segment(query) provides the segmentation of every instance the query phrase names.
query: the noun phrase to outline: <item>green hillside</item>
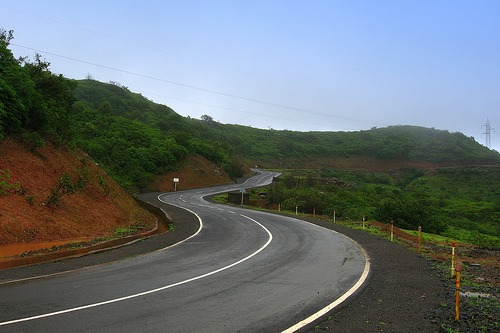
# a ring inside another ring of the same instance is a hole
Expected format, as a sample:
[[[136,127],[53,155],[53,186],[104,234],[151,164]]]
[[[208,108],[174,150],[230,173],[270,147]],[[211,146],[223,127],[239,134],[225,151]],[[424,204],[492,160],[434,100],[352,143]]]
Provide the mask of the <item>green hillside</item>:
[[[156,104],[137,94],[131,93],[127,88],[114,84],[107,84],[91,80],[79,81],[74,93],[79,100],[73,107],[73,124],[78,144],[109,168],[111,173],[127,178],[124,164],[131,158],[136,160],[135,166],[141,166],[138,172],[144,175],[144,171],[152,174],[175,168],[179,160],[191,153],[200,154],[212,161],[227,166],[234,165],[237,160],[254,161],[271,161],[279,159],[310,158],[366,157],[382,160],[399,160],[441,162],[450,161],[477,161],[500,162],[500,155],[477,143],[474,139],[459,133],[413,126],[397,126],[354,132],[300,132],[257,129],[239,125],[221,124],[206,115],[200,120],[182,117],[166,106]],[[147,179],[138,175],[128,179],[133,183],[147,184]],[[153,162],[156,166],[148,165],[151,160],[147,155],[157,151],[159,160]],[[125,161],[119,164],[120,154],[126,151]]]
[[[397,227],[414,230],[421,226],[424,231],[484,246],[500,247],[500,169],[500,165],[495,166],[449,167],[426,170],[410,168],[381,172],[322,169],[318,170],[286,170],[277,183],[267,189],[266,204],[275,207],[280,206],[282,210],[310,214],[315,213],[332,217],[334,209],[337,219],[360,221],[364,215],[366,219],[389,223],[393,221]]]
[[[364,213],[369,218],[384,221],[394,220],[401,227],[424,226],[426,230],[496,246],[500,232],[500,178],[500,154],[485,147],[463,134],[413,126],[396,126],[353,132],[301,132],[257,129],[245,126],[222,124],[205,115],[200,119],[184,118],[167,106],[156,104],[118,84],[107,84],[92,80],[69,80],[50,71],[49,64],[37,55],[32,62],[27,58],[15,59],[9,48],[12,33],[0,30],[0,140],[5,136],[19,137],[33,151],[49,140],[60,146],[82,148],[125,188],[130,192],[149,188],[155,176],[177,169],[187,156],[197,154],[221,166],[233,177],[241,177],[246,167],[258,164],[289,168],[299,163],[304,170],[287,171],[278,188],[273,188],[268,198],[270,204],[281,204],[286,208],[309,212],[313,209],[326,214],[336,209],[340,218],[359,219]],[[349,161],[350,167],[319,167],[312,162],[319,159],[330,161]],[[370,164],[376,164],[378,169],[368,168]]]
[[[184,118],[165,106],[153,103],[140,95],[132,93],[126,88],[115,84],[107,84],[91,80],[79,81],[74,93],[79,101],[73,104],[71,122],[76,145],[86,151],[125,187],[130,189],[147,188],[154,176],[171,170],[175,170],[188,154],[198,154],[228,169],[231,165],[232,147],[214,135],[210,136],[209,125],[205,121]]]
[[[499,247],[500,223],[500,155],[461,133],[411,126],[397,126],[354,132],[299,132],[255,129],[247,126],[221,124],[206,116],[202,120],[183,118],[169,108],[155,104],[120,86],[85,80],[78,82],[75,92],[79,100],[74,108],[81,116],[73,122],[80,130],[76,131],[79,144],[98,160],[110,167],[110,173],[137,184],[147,185],[147,176],[176,166],[187,154],[198,153],[215,162],[238,169],[238,161],[256,161],[275,166],[278,159],[284,167],[292,165],[291,161],[301,160],[301,166],[307,170],[287,170],[277,186],[270,188],[267,205],[279,205],[286,210],[330,215],[335,209],[338,218],[360,220],[362,216],[384,222],[394,221],[398,227],[413,229],[420,225],[427,231],[485,246]],[[356,171],[328,168],[319,169],[310,162],[317,158],[333,160],[344,159],[358,161],[368,158],[379,166],[377,170]],[[170,157],[161,161],[158,157],[165,153]],[[402,166],[388,169],[389,164]],[[418,165],[427,165],[424,170]],[[138,163],[130,164],[131,159]]]
[[[169,107],[154,103],[118,84],[109,84],[91,80],[71,81],[49,71],[49,64],[37,54],[32,62],[27,58],[15,59],[8,47],[13,33],[2,30],[0,38],[0,137],[11,134],[20,134],[34,149],[48,139],[60,145],[75,146],[85,150],[128,190],[135,190],[148,187],[154,176],[177,168],[189,154],[198,154],[223,167],[233,177],[241,176],[245,165],[276,165],[277,160],[282,167],[293,165],[292,160],[308,161],[315,158],[334,160],[353,157],[374,159],[383,165],[384,161],[426,161],[433,162],[466,161],[470,164],[499,163],[500,155],[460,133],[412,126],[397,126],[354,132],[297,132],[285,130],[266,130],[237,125],[223,124],[213,120],[209,115],[196,119],[182,117]]]
[[[85,106],[94,110],[108,106],[110,114],[141,122],[166,134],[183,133],[212,143],[219,141],[218,146],[222,144],[227,153],[244,151],[246,156],[258,158],[333,156],[367,156],[384,159],[401,159],[433,161],[450,161],[479,159],[500,161],[499,155],[459,132],[451,133],[447,131],[414,126],[394,126],[355,132],[301,132],[257,129],[241,125],[221,124],[207,116],[202,120],[183,118],[168,107],[153,103],[140,95],[130,92],[127,88],[91,80],[79,80],[75,93]],[[225,146],[222,142],[230,143]]]

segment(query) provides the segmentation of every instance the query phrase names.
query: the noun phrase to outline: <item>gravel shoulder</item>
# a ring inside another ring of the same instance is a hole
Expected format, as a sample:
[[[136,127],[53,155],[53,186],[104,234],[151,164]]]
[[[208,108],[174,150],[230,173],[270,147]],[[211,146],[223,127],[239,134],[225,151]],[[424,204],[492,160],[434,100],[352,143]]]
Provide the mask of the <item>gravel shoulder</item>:
[[[439,278],[432,267],[432,263],[411,250],[380,237],[360,230],[356,230],[334,224],[331,222],[305,218],[310,222],[341,233],[351,238],[357,242],[368,252],[371,262],[371,276],[363,291],[353,299],[347,301],[341,309],[332,313],[322,322],[316,324],[314,328],[310,328],[308,332],[439,332],[439,324],[435,317],[435,312],[446,299],[449,294],[446,281]]]
[[[344,234],[357,242],[366,249],[370,257],[372,271],[368,282],[360,292],[337,309],[318,322],[302,331],[309,332],[439,332],[439,327],[433,314],[449,295],[445,281],[441,280],[432,269],[431,263],[414,252],[380,237],[325,221],[303,218],[305,220]],[[26,278],[37,275],[52,274],[69,270],[80,269],[92,265],[102,264],[139,255],[172,245],[195,233],[199,226],[197,217],[182,209],[166,205],[162,209],[167,211],[174,224],[174,230],[146,238],[129,245],[76,258],[47,263],[8,269],[0,271],[0,282],[9,280]],[[141,195],[141,199],[148,201],[156,197],[156,194]]]

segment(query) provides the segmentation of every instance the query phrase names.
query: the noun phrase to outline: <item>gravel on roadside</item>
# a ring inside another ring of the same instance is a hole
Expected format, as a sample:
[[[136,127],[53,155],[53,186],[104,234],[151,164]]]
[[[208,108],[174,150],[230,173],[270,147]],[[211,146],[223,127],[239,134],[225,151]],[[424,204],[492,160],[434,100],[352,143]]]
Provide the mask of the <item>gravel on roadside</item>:
[[[392,332],[440,332],[439,320],[436,316],[436,312],[445,301],[449,293],[446,281],[438,277],[432,266],[431,262],[406,248],[381,237],[335,224],[329,221],[302,218],[310,222],[341,233],[356,241],[367,251],[371,261],[371,276],[363,291],[352,299],[348,299],[341,309],[335,310],[320,322],[309,328],[305,332],[355,332],[359,333]]]

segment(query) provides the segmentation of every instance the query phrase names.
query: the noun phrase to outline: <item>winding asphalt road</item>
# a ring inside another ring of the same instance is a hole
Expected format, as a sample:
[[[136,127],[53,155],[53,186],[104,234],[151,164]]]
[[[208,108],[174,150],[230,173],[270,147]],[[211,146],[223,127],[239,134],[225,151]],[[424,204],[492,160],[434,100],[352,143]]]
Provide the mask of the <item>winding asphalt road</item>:
[[[248,332],[293,332],[306,325],[336,306],[359,288],[366,278],[369,270],[369,261],[363,250],[349,238],[329,230],[293,218],[206,202],[203,197],[211,194],[266,185],[279,174],[263,171],[245,183],[199,190],[180,191],[161,195],[154,199],[187,209],[197,216],[200,222],[200,229],[185,241],[158,251],[129,259],[58,274],[0,284],[0,332]]]

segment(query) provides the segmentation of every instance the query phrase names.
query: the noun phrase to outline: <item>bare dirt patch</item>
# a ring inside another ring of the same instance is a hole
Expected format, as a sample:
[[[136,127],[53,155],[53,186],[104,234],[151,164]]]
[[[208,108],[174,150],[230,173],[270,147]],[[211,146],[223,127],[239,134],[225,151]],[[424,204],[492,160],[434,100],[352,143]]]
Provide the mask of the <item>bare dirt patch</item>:
[[[4,183],[5,193],[0,198],[0,260],[24,252],[25,246],[29,246],[31,250],[39,245],[45,247],[46,243],[72,241],[76,239],[88,239],[113,236],[117,229],[139,224],[143,229],[153,229],[156,224],[156,217],[140,207],[134,199],[126,193],[84,153],[79,151],[74,152],[56,147],[50,143],[31,152],[22,141],[9,138],[0,141],[0,170],[5,171]],[[84,179],[85,186],[73,194],[65,194],[50,208],[48,199],[57,187],[61,178],[67,173],[75,183],[78,179]]]
[[[0,262],[13,261],[21,257],[45,255],[49,252],[65,251],[76,246],[90,247],[103,240],[126,236],[133,232],[131,226],[136,227],[138,233],[143,233],[155,228],[157,218],[137,204],[136,200],[126,193],[86,154],[80,151],[74,152],[56,147],[50,143],[34,152],[21,140],[11,138],[0,141],[0,171],[5,171],[6,193],[0,197]],[[165,192],[174,190],[173,178],[179,178],[178,190],[227,184],[231,182],[230,177],[216,165],[199,156],[189,156],[179,170],[158,177],[153,187],[159,191]],[[64,194],[53,208],[48,207],[48,198],[64,174],[69,174],[74,182],[80,175],[88,178],[84,189],[73,194]],[[120,235],[125,230],[127,235]]]
[[[227,184],[231,182],[230,177],[218,166],[200,156],[189,156],[179,169],[179,170],[167,173],[156,178],[153,188],[159,191],[164,192],[174,191],[174,184],[173,179],[178,177],[177,190],[208,187]]]

